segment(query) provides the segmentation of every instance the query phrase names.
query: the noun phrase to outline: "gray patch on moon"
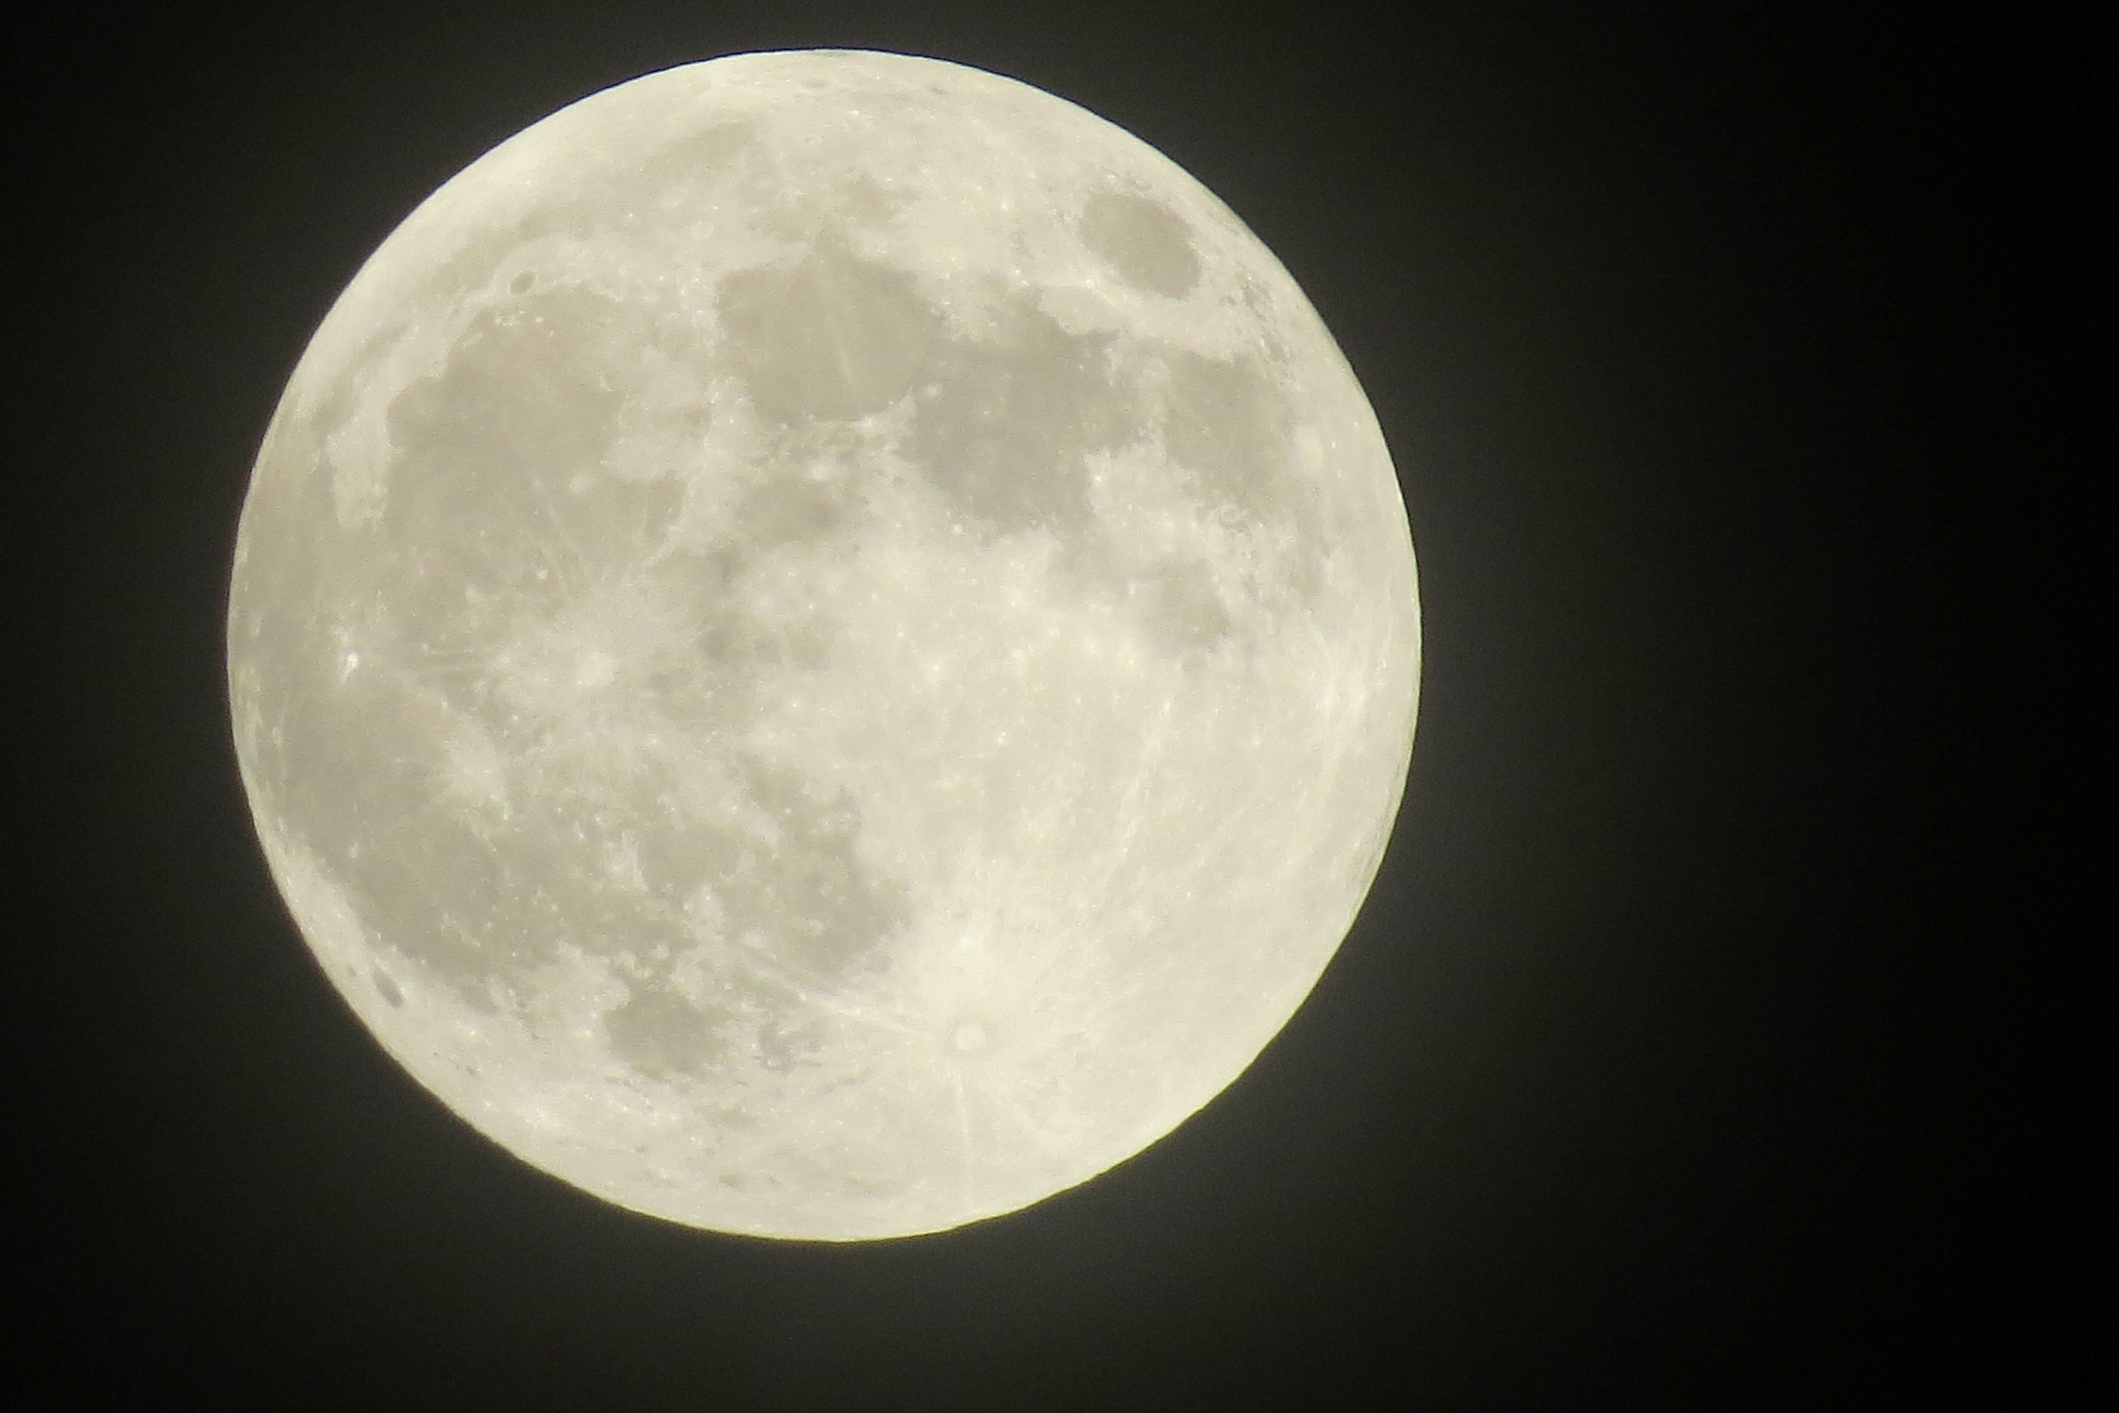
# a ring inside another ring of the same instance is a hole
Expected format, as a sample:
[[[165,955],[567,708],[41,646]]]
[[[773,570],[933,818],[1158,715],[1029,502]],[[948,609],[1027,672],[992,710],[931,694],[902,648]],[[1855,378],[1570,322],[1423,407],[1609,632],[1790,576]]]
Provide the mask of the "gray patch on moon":
[[[1141,616],[1150,633],[1165,646],[1180,650],[1209,649],[1228,635],[1232,625],[1228,612],[1208,572],[1196,562],[1168,558],[1133,580],[1128,589],[1137,600]]]
[[[859,816],[846,798],[814,799],[792,775],[731,751],[730,737],[752,713],[750,686],[762,672],[823,665],[830,623],[757,617],[739,593],[746,573],[787,549],[844,531],[858,500],[799,475],[765,475],[739,503],[720,546],[672,550],[665,542],[684,495],[678,479],[624,480],[597,471],[621,432],[625,371],[661,335],[637,313],[576,286],[537,291],[476,315],[441,371],[406,386],[388,409],[394,460],[380,533],[395,553],[342,564],[335,597],[366,603],[387,633],[352,670],[338,652],[303,651],[329,683],[290,702],[280,718],[282,773],[274,794],[340,876],[366,924],[475,1009],[521,1001],[529,972],[568,946],[652,973],[639,939],[682,936],[681,900],[709,891],[729,936],[807,980],[832,979],[878,947],[906,917],[902,893],[872,876],[857,855]],[[655,1074],[695,1067],[717,1051],[678,1032],[720,1035],[729,1022],[667,995],[650,978],[607,1021],[614,1046]],[[698,818],[700,760],[720,761],[717,787],[740,806],[729,818]],[[869,405],[859,369],[836,387],[841,411]],[[822,278],[813,267],[791,277],[821,300],[843,267]],[[321,624],[286,624],[314,641]]]
[[[1249,360],[1214,360],[1174,348],[1167,353],[1168,379],[1162,431],[1170,458],[1194,476],[1200,503],[1227,523],[1246,524],[1287,538],[1287,555],[1277,587],[1291,592],[1299,602],[1308,602],[1318,589],[1325,550],[1316,486],[1296,468],[1293,457],[1293,417],[1284,388]]]
[[[726,1056],[728,1048],[720,1023],[669,991],[642,988],[603,1015],[602,1024],[613,1051],[642,1074],[658,1078],[704,1071]]]
[[[755,562],[789,546],[808,545],[850,533],[862,520],[863,505],[855,491],[853,475],[813,466],[807,471],[782,465],[785,474],[762,478],[745,492],[735,511],[737,529],[733,539],[746,561]]]
[[[611,444],[624,394],[610,384],[617,353],[635,334],[636,318],[611,301],[579,288],[559,288],[477,316],[439,374],[413,382],[392,403],[388,421],[396,458],[384,516],[389,536],[407,545],[441,525],[492,549],[491,563],[532,572],[545,564],[519,561],[528,541],[548,545],[559,528],[550,523],[575,474],[596,466]],[[571,521],[564,532],[579,535]]]
[[[651,188],[660,191],[683,192],[695,184],[701,172],[718,170],[732,166],[740,155],[757,141],[754,124],[740,120],[718,123],[680,135],[660,148],[642,164],[640,171]]]
[[[482,233],[434,268],[414,306],[445,303],[515,260],[524,248],[555,236],[586,243],[609,226],[612,206],[626,207],[645,175],[656,192],[695,196],[702,175],[734,168],[757,140],[754,125],[738,119],[676,136],[642,161],[620,160],[583,173],[580,187],[561,199],[543,201]],[[510,293],[523,294],[539,281],[538,271],[519,271],[506,282]],[[371,337],[354,353],[356,366],[378,340]]]
[[[1302,491],[1289,463],[1289,418],[1283,393],[1269,380],[1244,362],[1210,360],[1185,350],[1171,349],[1164,355],[1169,369],[1168,400],[1164,413],[1163,432],[1170,457],[1199,478],[1201,498],[1209,506],[1234,505],[1248,515],[1271,523],[1291,514]]]
[[[848,798],[816,799],[791,773],[739,757],[730,763],[746,806],[736,824],[691,818],[675,785],[695,752],[715,753],[712,745],[672,726],[672,750],[634,780],[590,770],[538,771],[535,761],[512,761],[511,774],[544,778],[521,790],[505,820],[496,820],[432,786],[432,764],[386,749],[325,752],[353,724],[338,718],[294,743],[305,765],[287,805],[315,809],[310,790],[325,791],[339,808],[310,816],[311,845],[335,861],[346,892],[366,924],[464,1001],[481,1009],[513,999],[526,973],[567,946],[653,971],[640,949],[682,940],[685,900],[706,893],[713,901],[721,943],[738,943],[778,972],[806,983],[832,983],[878,952],[909,916],[904,891],[875,876],[859,855],[860,815]],[[418,740],[418,712],[383,699],[359,718],[401,742]]]
[[[769,840],[733,839],[721,853],[710,880],[735,935],[768,937],[771,954],[807,978],[835,982],[909,919],[905,891],[873,876],[859,857],[860,817],[858,806],[844,794],[818,800],[797,773],[750,759],[737,765],[752,799],[766,811],[775,827]]]
[[[1108,335],[1071,333],[1040,308],[1033,290],[1000,299],[982,337],[946,337],[941,314],[922,303],[908,276],[853,256],[828,237],[792,266],[740,272],[721,283],[720,317],[753,404],[797,461],[814,446],[819,425],[881,413],[911,390],[915,412],[904,453],[969,526],[988,536],[1046,529],[1074,554],[1078,568],[1106,562],[1084,552],[1098,529],[1087,495],[1088,458],[1144,435],[1145,388],[1162,374],[1161,428],[1172,455],[1198,481],[1208,514],[1236,506],[1244,516],[1271,521],[1286,516],[1303,489],[1288,470],[1285,399],[1252,369],[1168,348],[1116,348]],[[744,551],[762,556],[781,546],[846,534],[860,519],[859,472],[821,478],[790,467],[753,485],[740,513]],[[1184,649],[1212,646],[1233,624],[1204,566],[1169,560],[1124,587],[1144,606],[1150,635]],[[1161,230],[1151,219],[1120,205],[1143,230]]]
[[[1070,333],[1037,307],[1031,295],[1017,294],[1003,304],[990,338],[946,342],[921,392],[908,450],[912,460],[959,511],[984,528],[1009,533],[1045,527],[1065,542],[1079,543],[1094,523],[1086,497],[1087,455],[1119,445],[1138,434],[1134,400],[1107,368],[1108,338]]]
[[[1126,283],[1139,289],[1172,298],[1183,298],[1197,285],[1201,272],[1190,230],[1182,218],[1161,204],[1132,193],[1102,192],[1092,195],[1085,205],[1078,229],[1085,245],[1107,262]]]
[[[855,257],[833,240],[817,242],[794,266],[751,269],[729,275],[721,281],[718,304],[727,353],[741,375],[759,418],[783,428],[823,420],[848,420],[884,410],[909,391],[924,372],[941,329],[941,318],[917,296],[910,276]]]

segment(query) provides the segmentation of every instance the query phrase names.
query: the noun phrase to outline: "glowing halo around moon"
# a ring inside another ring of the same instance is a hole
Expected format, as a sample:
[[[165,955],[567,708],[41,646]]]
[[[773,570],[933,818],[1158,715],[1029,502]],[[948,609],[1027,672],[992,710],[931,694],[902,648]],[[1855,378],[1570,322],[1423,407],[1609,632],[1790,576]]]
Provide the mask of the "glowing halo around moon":
[[[937,1231],[1032,1204],[1138,1153],[1204,1106],[1254,1059],[1315,985],[1370,887],[1403,791],[1412,740],[1420,639],[1411,540],[1388,452],[1354,374],[1293,280],[1239,220],[1177,166],[1119,128],[1031,86],[939,61],[861,51],[746,54],[657,73],[588,97],[500,144],[415,209],[344,290],[295,369],[260,451],[240,521],[227,629],[232,722],[244,783],[271,871],[326,974],[392,1057],[469,1123],[535,1166],[619,1205],[700,1228],[847,1241]]]

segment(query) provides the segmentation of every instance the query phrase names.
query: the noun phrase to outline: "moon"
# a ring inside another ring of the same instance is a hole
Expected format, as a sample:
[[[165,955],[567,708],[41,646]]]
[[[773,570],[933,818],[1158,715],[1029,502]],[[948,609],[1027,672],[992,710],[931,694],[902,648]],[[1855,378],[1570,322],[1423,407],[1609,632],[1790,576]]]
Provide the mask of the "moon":
[[[314,332],[261,443],[237,531],[226,633],[232,736],[264,858],[321,969],[386,1051],[456,1114],[528,1163],[615,1204],[694,1228],[837,1242],[930,1233],[1026,1207],[1128,1160],[1200,1110],[1254,1061],[1318,982],[1372,884],[1406,784],[1416,709],[1420,628],[1411,536],[1390,455],[1357,378],[1293,278],[1232,212],[1167,157],[1088,111],[1020,82],[937,60],[849,50],[742,54],[658,72],[592,95],[514,135],[438,189],[380,245]]]

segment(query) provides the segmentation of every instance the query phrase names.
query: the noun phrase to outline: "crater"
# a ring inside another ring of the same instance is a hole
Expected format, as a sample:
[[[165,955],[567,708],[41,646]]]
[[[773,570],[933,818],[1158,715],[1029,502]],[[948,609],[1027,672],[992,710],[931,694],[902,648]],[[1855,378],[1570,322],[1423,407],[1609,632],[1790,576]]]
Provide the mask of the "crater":
[[[1085,245],[1108,264],[1126,284],[1141,290],[1171,298],[1183,298],[1197,285],[1201,271],[1188,224],[1165,206],[1134,193],[1104,192],[1089,197],[1078,226]]]

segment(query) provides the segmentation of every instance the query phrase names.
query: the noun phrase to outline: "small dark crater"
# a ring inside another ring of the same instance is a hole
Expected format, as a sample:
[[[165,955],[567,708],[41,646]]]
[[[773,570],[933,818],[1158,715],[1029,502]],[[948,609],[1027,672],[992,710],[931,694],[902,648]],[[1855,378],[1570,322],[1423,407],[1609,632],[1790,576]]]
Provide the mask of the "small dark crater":
[[[401,990],[391,977],[379,970],[372,973],[373,984],[377,992],[387,1004],[394,1008],[402,1006],[404,998]]]
[[[535,285],[535,277],[533,273],[527,270],[519,273],[512,278],[508,287],[510,292],[517,295],[525,294]]]

